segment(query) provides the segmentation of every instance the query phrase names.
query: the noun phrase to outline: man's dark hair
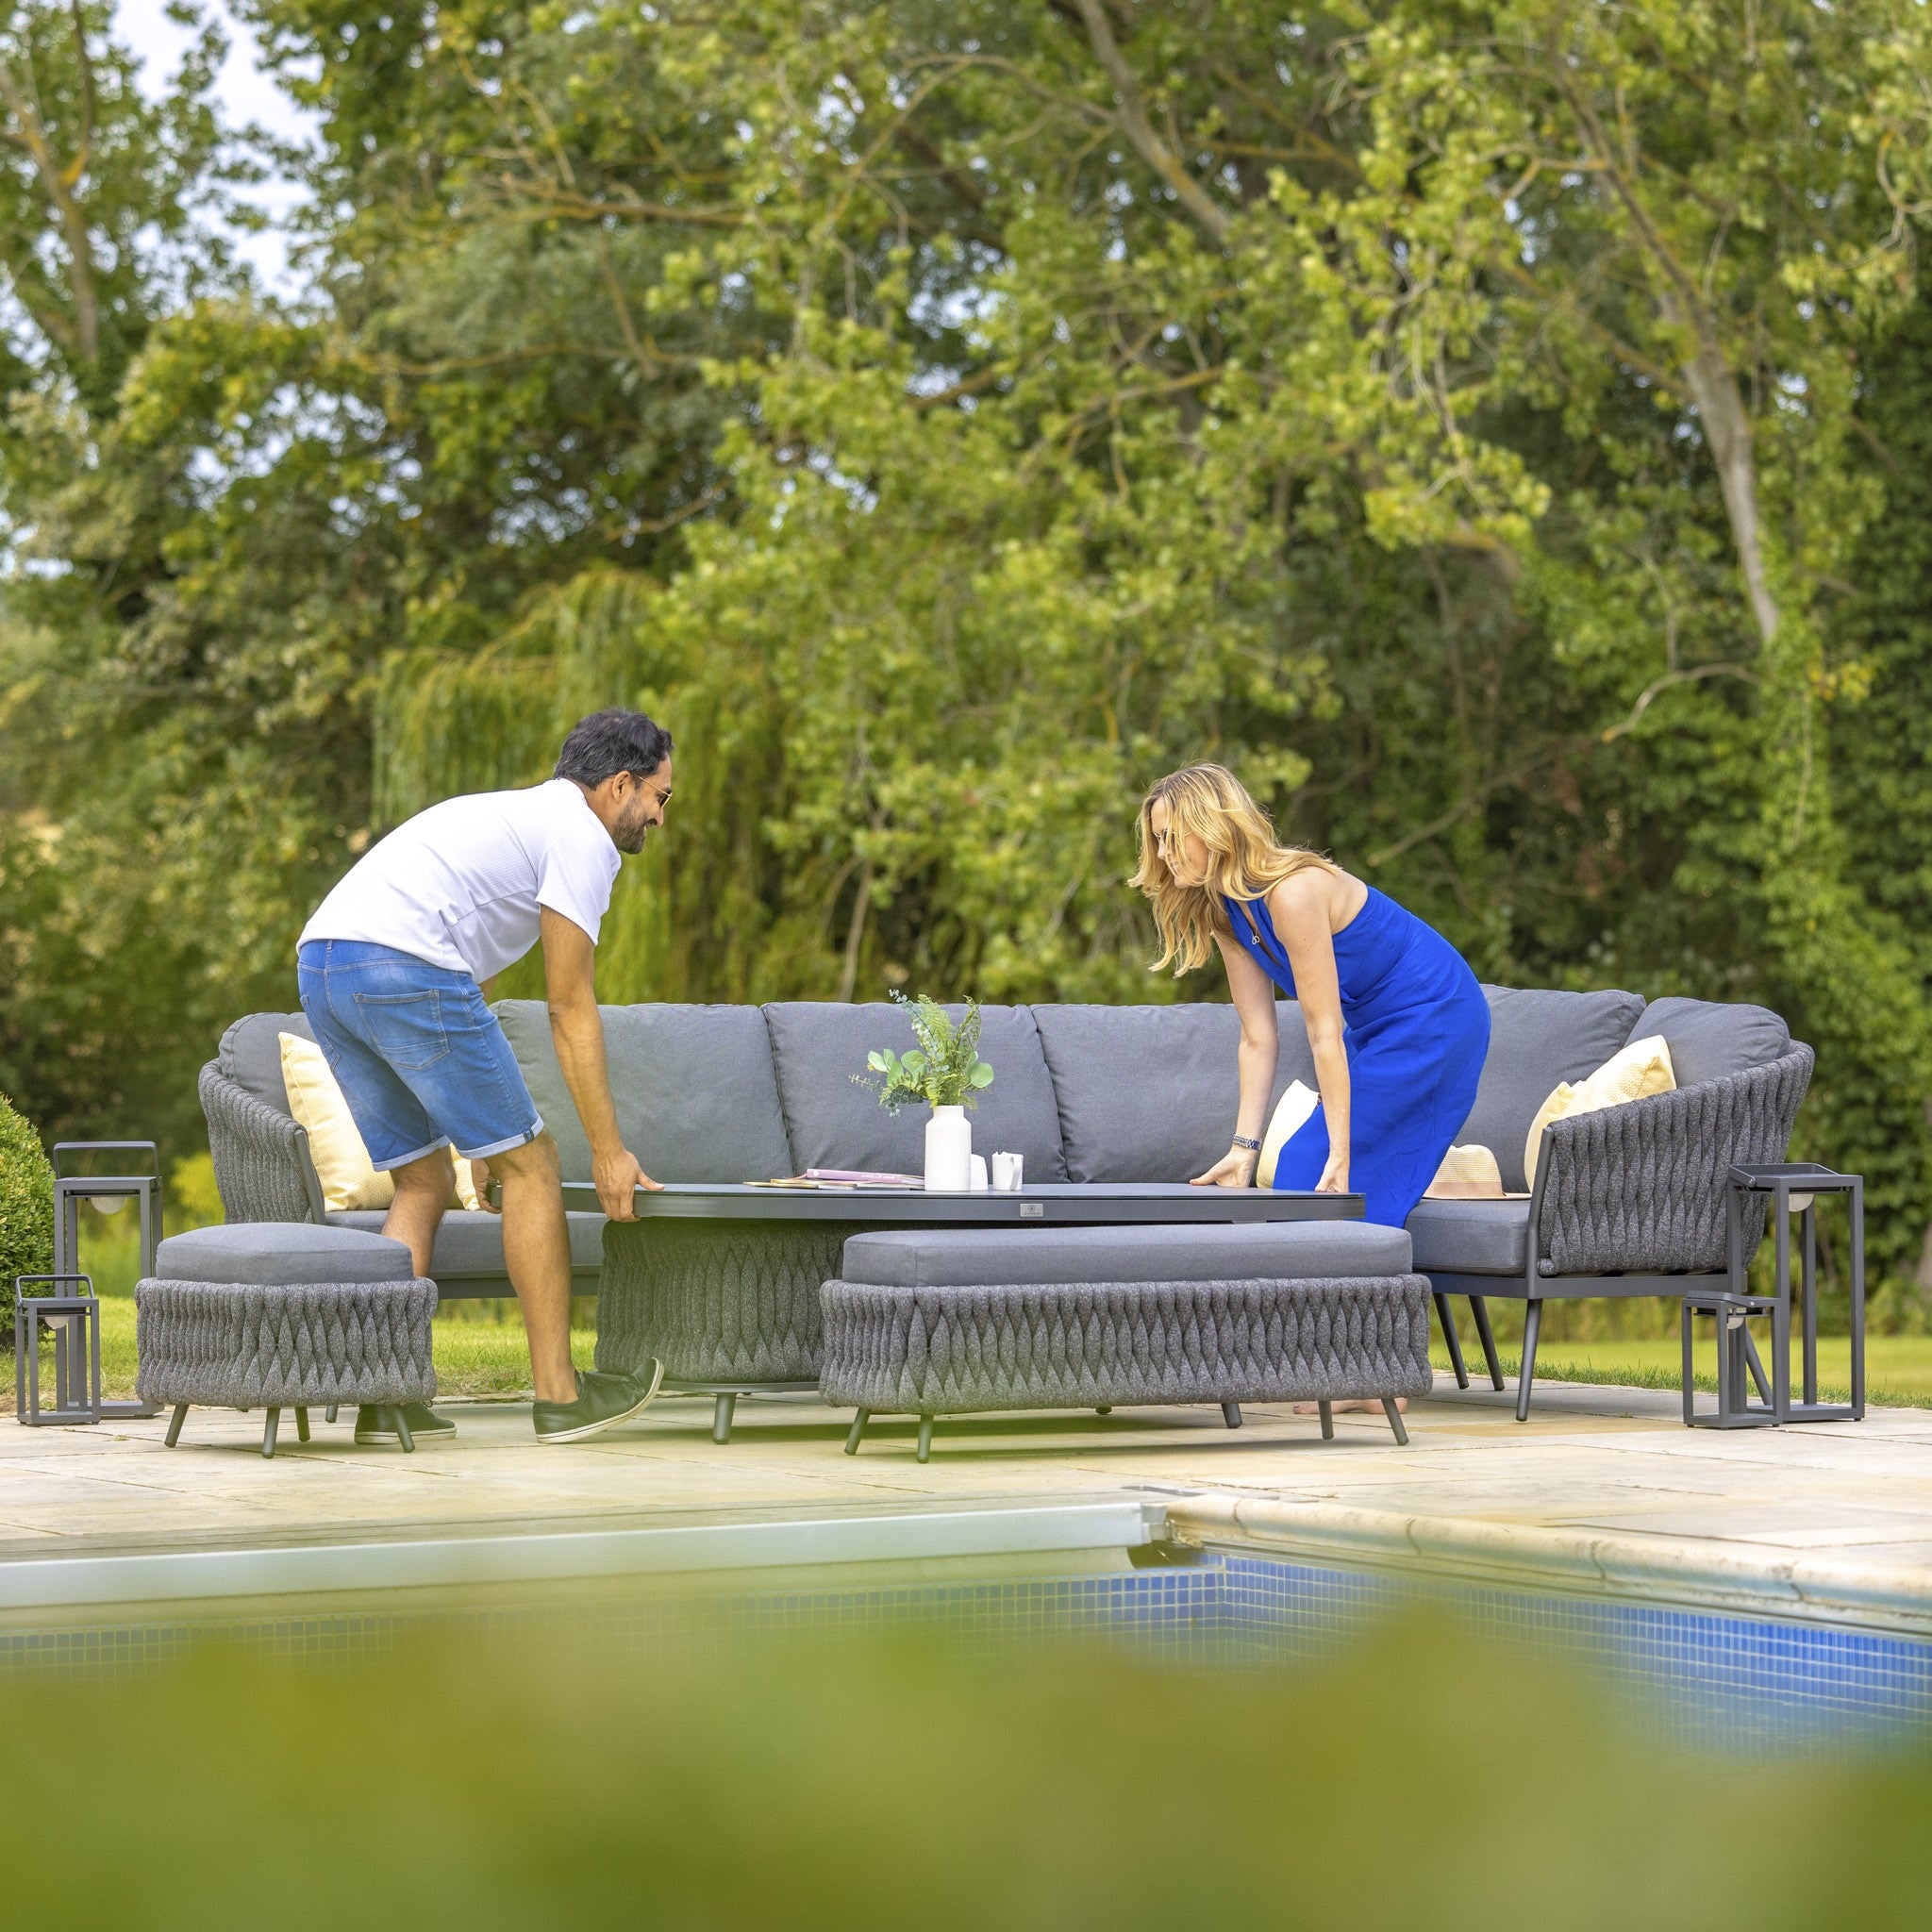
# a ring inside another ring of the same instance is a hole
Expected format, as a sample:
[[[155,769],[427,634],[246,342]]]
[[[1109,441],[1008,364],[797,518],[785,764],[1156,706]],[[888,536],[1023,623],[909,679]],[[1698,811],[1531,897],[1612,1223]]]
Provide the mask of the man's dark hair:
[[[611,707],[585,717],[571,729],[564,741],[555,770],[555,777],[572,779],[591,790],[622,771],[642,779],[657,771],[673,750],[672,735],[644,713]]]

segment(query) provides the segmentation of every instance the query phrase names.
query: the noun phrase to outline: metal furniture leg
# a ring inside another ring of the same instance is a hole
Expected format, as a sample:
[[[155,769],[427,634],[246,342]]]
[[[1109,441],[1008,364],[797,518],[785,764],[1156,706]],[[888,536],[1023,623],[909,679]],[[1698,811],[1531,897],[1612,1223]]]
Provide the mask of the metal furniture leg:
[[[402,1446],[406,1453],[413,1453],[415,1445],[405,1413],[401,1406],[395,1406],[389,1411]]]
[[[172,1447],[176,1446],[190,1406],[184,1403],[175,1406],[165,1438],[165,1446]]]
[[[1469,1300],[1492,1387],[1498,1392],[1506,1387],[1485,1297],[1472,1294]]]
[[[332,1425],[338,1421],[339,1405],[335,1403],[329,1403],[325,1411],[325,1421]]]
[[[1524,1327],[1516,1414],[1519,1423],[1527,1420],[1543,1303],[1539,1298],[1526,1302]]]
[[[735,1410],[736,1393],[720,1393],[715,1400],[712,1436],[714,1442],[722,1445],[729,1442]]]
[[[1801,1217],[1801,1290],[1803,1300],[1803,1400],[1807,1407],[1818,1404],[1818,1340],[1816,1211],[1815,1202],[1807,1206]]]
[[[849,1456],[856,1456],[872,1413],[869,1409],[860,1407],[857,1411],[844,1445],[844,1453]]]
[[[1458,1390],[1469,1388],[1469,1380],[1454,1319],[1446,1293],[1437,1292],[1432,1296]]]
[[[1862,1177],[1855,1177],[1849,1199],[1851,1247],[1850,1264],[1851,1283],[1851,1349],[1850,1353],[1851,1404],[1854,1419],[1863,1420],[1866,1404],[1864,1224]]]
[[[307,1407],[296,1406],[294,1410],[298,1439],[298,1442],[307,1443],[311,1439]]]
[[[280,1410],[279,1406],[272,1405],[267,1407],[261,1452],[264,1458],[273,1458],[275,1450]]]
[[[1328,1399],[1321,1399],[1317,1405],[1323,1440],[1332,1441],[1335,1435],[1332,1404]]]
[[[1111,1405],[1096,1406],[1095,1412],[1097,1416],[1106,1417],[1111,1414],[1112,1410]]]
[[[1382,1402],[1383,1409],[1394,1434],[1398,1445],[1407,1446],[1408,1440],[1401,1412],[1394,1398],[1383,1397]]]
[[[923,1465],[929,1460],[934,1424],[934,1416],[929,1412],[920,1414],[916,1460]]]

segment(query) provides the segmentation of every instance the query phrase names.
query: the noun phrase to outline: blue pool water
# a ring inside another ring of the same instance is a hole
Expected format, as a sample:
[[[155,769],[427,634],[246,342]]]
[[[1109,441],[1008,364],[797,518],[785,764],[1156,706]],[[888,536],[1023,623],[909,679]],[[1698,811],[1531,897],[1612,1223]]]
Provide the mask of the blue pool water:
[[[1641,1734],[1698,1749],[1751,1755],[1829,1755],[1932,1738],[1932,1645],[1864,1631],[1378,1575],[1210,1551],[1191,1561],[1074,1574],[844,1587],[835,1577],[777,1591],[748,1586],[705,1601],[702,1641],[724,1644],[764,1635],[837,1635],[913,1621],[980,1647],[1041,1638],[1091,1638],[1184,1667],[1290,1669],[1317,1663],[1392,1612],[1418,1607],[1445,1613],[1529,1662],[1591,1673]],[[585,1641],[620,1648],[693,1632],[689,1597],[660,1592],[557,1592],[541,1599],[466,1607],[315,1610],[194,1624],[179,1621],[0,1633],[0,1670],[47,1668],[92,1676],[132,1672],[180,1654],[212,1628],[233,1641],[288,1657],[349,1659],[376,1653],[427,1624],[478,1628],[560,1618]]]

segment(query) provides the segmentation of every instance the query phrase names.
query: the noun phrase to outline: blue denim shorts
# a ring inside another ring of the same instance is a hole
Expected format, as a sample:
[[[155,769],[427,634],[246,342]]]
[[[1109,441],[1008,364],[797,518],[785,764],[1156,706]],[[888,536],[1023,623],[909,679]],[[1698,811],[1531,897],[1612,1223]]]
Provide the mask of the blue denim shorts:
[[[480,1159],[531,1142],[544,1127],[508,1040],[473,978],[390,948],[363,941],[310,941],[298,950],[298,977],[302,1008],[343,1093],[375,1169],[392,1169],[451,1144],[466,1158]]]

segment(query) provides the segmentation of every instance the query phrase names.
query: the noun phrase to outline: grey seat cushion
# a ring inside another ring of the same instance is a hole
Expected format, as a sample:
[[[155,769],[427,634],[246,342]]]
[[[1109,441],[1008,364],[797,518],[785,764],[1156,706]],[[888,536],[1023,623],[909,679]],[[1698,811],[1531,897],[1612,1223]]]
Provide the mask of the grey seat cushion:
[[[222,1073],[250,1094],[286,1115],[290,1112],[281,1063],[278,1035],[285,1031],[311,1041],[314,1036],[305,1014],[298,1011],[291,1013],[255,1013],[235,1022],[223,1035],[216,1058]]]
[[[1078,1182],[1181,1181],[1203,1172],[1228,1151],[1239,1108],[1239,1018],[1229,1004],[1198,1002],[1157,1007],[1038,1006],[1033,1010],[1056,1095],[1069,1179]],[[1282,1000],[1276,1006],[1280,1050],[1269,1109],[1292,1079],[1315,1085],[1315,1072],[1297,1004]]]
[[[413,1280],[414,1271],[408,1245],[369,1231],[311,1224],[253,1223],[211,1226],[183,1232],[161,1241],[157,1251],[156,1278],[175,1281],[276,1286]]]
[[[1708,1002],[1674,996],[1654,1001],[1643,1012],[1640,1031],[1644,1035],[1660,1034],[1669,1043],[1675,1081],[1680,1088],[1769,1065],[1790,1051],[1790,1035],[1783,1020],[1774,1012],[1755,1005]]]
[[[924,1107],[907,1107],[895,1119],[852,1076],[864,1073],[871,1049],[910,1050],[915,1044],[907,1017],[895,1004],[778,1003],[764,1008],[793,1168],[830,1167],[920,1173],[924,1163],[924,1132],[929,1114]],[[975,1153],[1016,1152],[1024,1156],[1028,1181],[1058,1182],[1067,1179],[1057,1106],[1033,1013],[1027,1007],[983,1007],[980,1055],[996,1075],[969,1115]],[[956,1006],[945,1009],[957,1022],[964,1008]]]
[[[1528,1201],[1462,1200],[1424,1200],[1412,1210],[1406,1225],[1413,1243],[1415,1268],[1423,1273],[1442,1272],[1524,1275],[1528,1248]]]
[[[892,1287],[947,1287],[1380,1277],[1407,1274],[1411,1265],[1411,1243],[1405,1231],[1366,1223],[1339,1221],[1245,1224],[891,1230],[854,1235],[843,1245],[842,1278],[850,1283]]]
[[[496,1278],[506,1275],[501,1216],[483,1211],[452,1209],[444,1215],[431,1253],[431,1274],[439,1283],[475,1278]],[[602,1265],[602,1236],[607,1217],[595,1212],[567,1213],[573,1272],[596,1273]],[[379,1230],[385,1218],[382,1210],[347,1210],[329,1214],[331,1226],[371,1232]]]
[[[792,1172],[765,1023],[757,1007],[655,1003],[600,1007],[612,1094],[625,1143],[654,1179],[668,1182],[737,1182],[775,1178]],[[558,1142],[566,1180],[590,1180],[591,1152],[555,1052],[546,1007],[542,1002],[506,1000],[495,1008],[544,1123]]]
[[[1487,1145],[1497,1157],[1506,1191],[1524,1191],[1524,1149],[1529,1127],[1545,1099],[1559,1082],[1580,1082],[1627,1043],[1645,1010],[1641,996],[1622,991],[1581,992],[1484,987],[1491,1015],[1491,1037],[1475,1100],[1457,1141]]]

